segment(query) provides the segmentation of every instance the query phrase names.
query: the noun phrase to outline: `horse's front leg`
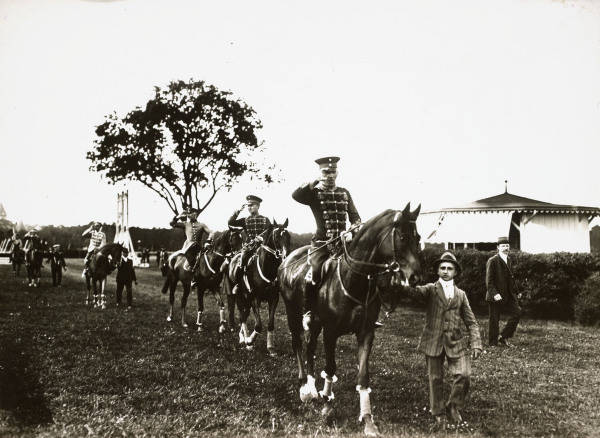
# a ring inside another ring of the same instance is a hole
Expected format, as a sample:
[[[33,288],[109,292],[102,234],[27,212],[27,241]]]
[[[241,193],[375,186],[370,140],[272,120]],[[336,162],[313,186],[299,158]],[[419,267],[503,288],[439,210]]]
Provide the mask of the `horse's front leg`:
[[[374,337],[374,328],[364,329],[357,335],[358,345],[358,352],[359,368],[356,388],[359,394],[360,410],[359,421],[364,421],[364,431],[365,435],[370,437],[378,435],[378,429],[374,423],[371,408],[370,399],[369,374],[368,363]]]
[[[197,302],[197,318],[196,323],[198,332],[203,332],[203,327],[202,317],[204,310],[204,289],[205,287],[203,282],[199,282],[196,286]]]
[[[101,310],[102,309],[106,309],[105,290],[106,282],[106,278],[105,278],[101,280],[100,303]]]
[[[226,317],[227,313],[225,309],[225,304],[223,298],[223,292],[221,286],[220,288],[218,284],[215,286],[215,290],[212,291],[216,298],[219,308],[219,317],[220,319],[218,332],[221,334],[225,333],[226,329],[227,321]]]
[[[304,359],[302,333],[303,335],[302,318],[301,312],[302,306],[298,299],[285,300],[285,302],[288,325],[290,331],[292,343],[292,348],[297,360],[298,372],[298,379],[300,386],[299,396],[303,403],[318,397],[314,376],[307,376]]]

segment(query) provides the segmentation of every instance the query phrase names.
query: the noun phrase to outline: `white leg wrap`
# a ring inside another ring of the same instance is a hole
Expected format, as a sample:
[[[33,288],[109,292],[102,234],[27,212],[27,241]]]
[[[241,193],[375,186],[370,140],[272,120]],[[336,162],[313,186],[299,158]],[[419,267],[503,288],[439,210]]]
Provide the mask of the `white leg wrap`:
[[[274,331],[267,331],[267,349],[273,349],[274,347]]]
[[[201,325],[202,323],[202,316],[203,312],[199,311],[197,313],[197,319],[196,323],[197,325]]]
[[[325,371],[322,371],[321,376],[324,380],[323,390],[318,393],[323,398],[327,398],[328,402],[334,400],[334,394],[332,390],[333,384],[338,380],[336,375],[329,377]]]
[[[226,321],[226,310],[223,308],[222,307],[219,311],[220,318],[220,322],[223,323],[227,322]]]
[[[254,330],[250,336],[246,338],[246,345],[253,344],[255,339],[258,334],[259,333]]]
[[[371,388],[364,388],[359,385],[355,388],[359,392],[360,404],[360,411],[359,422],[363,422],[362,421],[366,414],[372,416],[370,400],[370,396]]]
[[[246,339],[248,336],[248,331],[246,323],[242,323],[240,328],[239,337],[239,343],[242,344],[246,343]]]
[[[307,375],[307,382],[301,386],[300,391],[300,398],[303,403],[308,402],[309,400],[318,398],[317,390],[315,384],[315,378],[311,375]]]

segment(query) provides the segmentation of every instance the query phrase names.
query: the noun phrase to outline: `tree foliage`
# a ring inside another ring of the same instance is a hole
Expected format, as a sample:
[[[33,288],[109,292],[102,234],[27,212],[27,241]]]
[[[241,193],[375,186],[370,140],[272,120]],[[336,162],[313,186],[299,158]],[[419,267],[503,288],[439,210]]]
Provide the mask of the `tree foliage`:
[[[244,102],[234,97],[231,92],[222,91],[202,81],[173,81],[164,89],[155,86],[154,97],[148,101],[144,108],[137,107],[122,118],[113,113],[106,116],[104,122],[96,128],[97,139],[86,157],[93,163],[89,169],[100,173],[112,183],[125,180],[138,181],[153,190],[165,200],[175,214],[181,209],[195,208],[201,211],[207,207],[221,188],[229,189],[244,173],[269,183],[273,181],[272,175],[273,167],[255,162],[264,145],[257,139],[257,131],[263,127],[254,110]]]

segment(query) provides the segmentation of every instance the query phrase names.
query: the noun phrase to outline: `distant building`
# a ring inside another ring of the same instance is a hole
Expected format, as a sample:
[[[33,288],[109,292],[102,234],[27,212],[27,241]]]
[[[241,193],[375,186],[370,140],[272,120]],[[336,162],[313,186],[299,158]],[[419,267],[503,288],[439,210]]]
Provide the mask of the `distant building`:
[[[4,207],[0,202],[0,219],[6,219],[7,215]]]
[[[506,191],[502,194],[478,200],[464,206],[423,212],[419,218],[418,228],[424,243],[444,244],[446,248],[466,247],[487,250],[495,248],[495,242],[498,236],[508,236],[512,248],[531,253],[568,252],[590,252],[590,224],[593,218],[600,215],[600,208],[554,204],[514,195]]]

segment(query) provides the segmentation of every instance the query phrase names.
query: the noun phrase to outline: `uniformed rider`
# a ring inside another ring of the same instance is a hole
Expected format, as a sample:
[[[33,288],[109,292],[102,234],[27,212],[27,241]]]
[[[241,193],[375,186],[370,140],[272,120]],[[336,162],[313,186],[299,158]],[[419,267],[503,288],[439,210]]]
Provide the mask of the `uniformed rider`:
[[[37,229],[36,230],[35,228],[30,230],[24,235],[23,239],[24,243],[23,246],[23,250],[27,252],[30,248],[38,247],[41,242]]]
[[[97,250],[102,246],[106,244],[106,234],[102,230],[102,226],[99,222],[95,221],[81,234],[83,238],[89,237],[90,241],[86,255],[84,259],[84,269],[82,273],[82,277],[85,278],[87,272],[88,272],[90,260],[93,253]]]
[[[213,233],[206,224],[202,223],[197,220],[199,213],[198,209],[188,209],[173,218],[170,224],[172,227],[184,229],[186,239],[180,252],[184,254],[186,259],[183,269],[195,271],[197,260],[197,256],[202,248],[202,240],[206,237],[205,246],[206,248],[212,243]],[[191,286],[195,285],[194,280]]]
[[[347,228],[347,219],[353,225],[359,225],[361,220],[348,189],[336,186],[336,179],[338,175],[337,164],[340,158],[332,156],[315,160],[320,170],[320,178],[312,182],[304,184],[293,192],[292,196],[294,200],[310,207],[315,218],[317,229],[312,239],[308,259],[310,268],[306,277],[307,283],[303,300],[303,326],[307,331],[312,320],[312,310],[315,306],[319,284],[321,280],[321,267],[325,260],[340,249],[340,238],[350,241],[353,234],[345,232]]]
[[[239,284],[246,269],[246,265],[248,260],[256,250],[262,243],[263,239],[261,235],[264,231],[270,227],[271,223],[268,218],[259,214],[259,210],[262,199],[254,195],[247,195],[246,202],[238,210],[234,211],[228,222],[228,226],[244,228],[246,236],[239,261],[237,275]],[[238,219],[239,215],[245,206],[247,206],[249,214],[247,217]]]

